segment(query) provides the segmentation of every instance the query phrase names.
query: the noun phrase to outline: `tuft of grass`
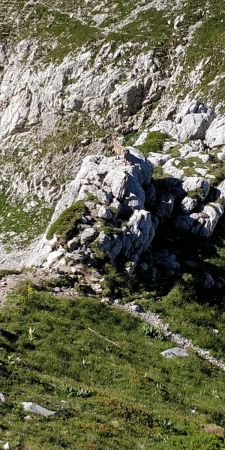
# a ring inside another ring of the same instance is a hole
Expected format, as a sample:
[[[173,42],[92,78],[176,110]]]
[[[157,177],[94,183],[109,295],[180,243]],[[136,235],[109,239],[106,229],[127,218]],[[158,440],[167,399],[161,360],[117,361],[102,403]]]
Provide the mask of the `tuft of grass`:
[[[27,245],[39,235],[45,231],[53,212],[53,207],[47,206],[38,201],[36,207],[28,210],[25,208],[26,204],[19,200],[16,202],[8,199],[4,192],[0,194],[0,226],[1,240],[3,243],[13,247],[15,242],[18,247],[23,247]]]
[[[68,208],[64,211],[62,213],[54,223],[50,227],[47,234],[47,238],[48,240],[52,239],[55,235],[59,236],[62,241],[67,241],[71,239],[75,235],[78,222],[85,211],[85,202],[81,200],[74,203]]]
[[[138,146],[139,148],[146,157],[148,156],[150,152],[155,152],[157,153],[162,151],[163,147],[164,144],[167,138],[167,135],[164,134],[159,131],[149,132],[147,139],[142,145]]]

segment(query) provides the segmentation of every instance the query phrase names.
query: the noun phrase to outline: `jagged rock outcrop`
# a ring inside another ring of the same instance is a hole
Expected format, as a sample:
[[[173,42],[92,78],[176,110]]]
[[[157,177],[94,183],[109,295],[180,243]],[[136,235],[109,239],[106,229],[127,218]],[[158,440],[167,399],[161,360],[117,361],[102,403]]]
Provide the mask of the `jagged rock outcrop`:
[[[119,135],[120,139],[131,143],[133,133],[138,146],[143,143],[153,125],[170,135],[178,144],[183,143],[183,149],[179,148],[181,157],[196,159],[196,151],[200,161],[195,162],[195,172],[191,175],[174,155],[150,149],[148,157],[154,167],[162,167],[162,174],[183,180],[185,176],[204,176],[210,181],[211,174],[206,166],[211,156],[204,154],[205,149],[215,148],[224,144],[223,116],[216,117],[212,109],[216,107],[217,114],[222,111],[223,103],[218,96],[223,90],[224,77],[214,53],[211,61],[204,45],[198,53],[198,33],[207,29],[210,35],[212,28],[206,25],[211,16],[220,17],[218,10],[210,1],[198,11],[181,1],[176,2],[156,0],[149,2],[145,0],[138,4],[128,1],[125,9],[120,3],[106,0],[100,5],[97,1],[78,3],[57,1],[57,6],[39,0],[35,1],[3,3],[0,9],[2,15],[2,30],[0,41],[0,188],[9,205],[2,210],[2,222],[6,223],[11,210],[18,204],[27,217],[22,222],[29,225],[29,232],[24,224],[20,233],[14,223],[3,227],[2,242],[6,240],[6,231],[18,233],[18,241],[26,242],[25,234],[29,234],[29,242],[45,229],[53,209],[70,181],[74,180],[85,155],[110,154],[113,134]],[[144,208],[143,198],[137,190],[127,202],[127,208]],[[187,198],[184,202],[184,211],[191,212],[199,205],[196,200]],[[110,200],[106,187],[100,200],[107,206]],[[218,36],[212,36],[216,49],[221,47],[220,42],[215,42]],[[109,212],[99,210],[103,220]],[[14,248],[17,244],[17,238],[9,243]],[[43,221],[43,225],[37,232],[37,224]],[[191,100],[197,91],[199,97],[195,100]]]
[[[26,260],[25,265],[43,265],[53,268],[67,265],[72,268],[77,264],[95,265],[98,251],[104,254],[113,265],[122,264],[128,273],[132,273],[143,258],[148,260],[147,265],[152,266],[152,257],[159,269],[175,272],[180,269],[180,263],[175,254],[166,248],[159,249],[158,257],[153,256],[151,249],[161,225],[168,222],[176,230],[209,238],[213,232],[224,212],[225,200],[224,182],[220,182],[222,170],[221,150],[212,154],[205,139],[189,140],[186,144],[181,143],[178,135],[172,139],[166,135],[158,152],[151,151],[151,143],[148,152],[145,147],[145,157],[137,148],[129,146],[124,148],[123,156],[118,157],[112,156],[107,157],[102,154],[89,155],[85,157],[76,176],[67,186],[56,207],[46,233],[39,241],[36,248],[32,247],[30,255]],[[49,232],[64,212],[78,202],[84,205],[74,226],[66,238],[56,233],[49,238]],[[198,101],[193,101],[179,112],[175,121],[169,121],[169,125],[174,131],[178,125],[182,128],[183,118],[191,115],[208,114],[213,119],[212,124],[217,120],[214,113]],[[141,146],[145,146],[145,141],[148,140],[149,131],[142,132]],[[156,134],[156,139],[162,138]],[[160,123],[158,128],[162,129]]]
[[[206,106],[202,103],[197,100],[193,100],[192,102],[185,102],[181,106],[181,111],[178,113],[174,122],[170,121],[162,122],[156,125],[153,129],[158,129],[170,135],[174,138],[178,140],[179,142],[184,143],[188,140],[192,141],[201,140],[203,141],[205,139],[207,131],[210,127],[216,116],[214,112],[210,108]]]
[[[218,184],[216,189],[211,187],[210,181],[201,176],[182,176],[180,180],[176,175],[156,180],[152,164],[141,152],[132,147],[126,147],[123,157],[106,157],[102,155],[86,156],[75,180],[71,182],[56,208],[46,234],[38,249],[36,263],[51,267],[61,267],[68,264],[74,271],[74,265],[85,263],[89,266],[95,266],[98,259],[105,256],[114,265],[121,264],[131,275],[139,263],[143,270],[153,269],[154,265],[171,275],[182,269],[177,256],[164,248],[152,252],[152,244],[161,224],[170,221],[170,225],[176,230],[188,232],[208,238],[213,232],[220,218],[224,214],[225,196],[224,182]],[[47,240],[52,228],[68,209],[80,201],[84,206],[68,240],[62,239],[62,233],[56,233],[52,241]],[[201,153],[201,147],[198,141],[193,141],[193,147],[196,154]],[[142,264],[143,255],[147,262]],[[212,200],[212,191],[214,196]]]

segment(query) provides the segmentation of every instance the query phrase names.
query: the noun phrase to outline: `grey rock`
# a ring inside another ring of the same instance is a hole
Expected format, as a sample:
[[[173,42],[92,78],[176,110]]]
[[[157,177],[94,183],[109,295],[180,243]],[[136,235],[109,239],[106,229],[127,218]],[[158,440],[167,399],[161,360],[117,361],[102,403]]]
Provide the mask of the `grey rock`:
[[[208,171],[209,170],[205,168],[195,167],[195,170],[196,174],[201,176],[204,177],[207,175]]]
[[[172,254],[168,254],[170,253],[165,249],[163,249],[155,252],[154,251],[153,257],[155,264],[164,268],[168,270],[178,270],[180,269],[180,265],[177,260],[176,255]]]
[[[182,158],[187,157],[188,157],[188,156],[193,150],[192,146],[189,144],[185,144],[179,149],[180,155]]]
[[[190,114],[198,114],[205,113],[212,114],[212,112],[210,108],[198,100],[196,99],[189,100],[191,99],[187,98],[187,100],[182,103],[179,111],[176,117],[176,122],[178,123],[186,116]]]
[[[189,355],[186,349],[184,349],[179,347],[176,347],[169,349],[162,352],[161,351],[161,355],[165,358],[169,359],[176,358],[184,357],[188,357]]]
[[[134,211],[133,215],[131,216],[125,229],[123,233],[123,252],[127,258],[132,260],[135,255],[136,263],[139,257],[139,256],[147,250],[155,235],[155,228],[153,224],[151,214],[145,210],[141,210],[139,211]]]
[[[216,117],[207,131],[206,136],[206,142],[207,146],[211,148],[218,147],[225,145],[225,117],[223,116],[219,116],[217,117]]]
[[[214,114],[210,113],[211,114],[205,113],[190,113],[185,116],[182,120],[181,124],[177,125],[178,138],[180,142],[184,142],[188,139],[191,140],[202,139],[202,141],[205,137],[207,129],[209,128],[214,118]]]
[[[151,163],[146,159],[142,153],[135,148],[131,147],[126,147],[127,152],[126,159],[134,169],[132,171],[133,176],[138,180],[141,185],[145,184],[147,187],[150,183],[153,172],[153,168]]]
[[[67,246],[69,250],[69,251],[73,252],[73,251],[78,249],[80,244],[80,239],[78,237],[74,237],[74,238],[70,240],[67,242]]]
[[[45,408],[44,408],[37,404],[32,402],[23,402],[22,404],[24,411],[32,413],[41,415],[45,417],[56,416],[57,416],[57,413],[54,411],[49,410]]]
[[[224,151],[217,153],[217,156],[219,160],[225,162],[225,151]]]
[[[209,193],[210,189],[210,186],[208,181],[201,177],[196,177],[192,176],[194,177],[187,177],[183,183],[182,184],[183,190],[187,193],[191,192],[193,195],[196,190],[196,195],[198,195],[203,200],[206,198]]]
[[[150,152],[147,158],[148,161],[155,167],[163,166],[167,161],[171,158],[170,155],[159,153],[154,153]]]
[[[65,255],[65,251],[61,246],[58,250],[51,252],[50,252],[44,265],[44,267],[49,268],[50,268]]]
[[[220,218],[224,212],[223,206],[219,203],[213,202],[215,203],[210,203],[205,206],[200,213],[193,213],[189,215],[178,215],[175,221],[175,225],[178,229],[186,231],[191,231],[191,233],[202,236],[207,238],[211,236]]]
[[[206,289],[211,289],[214,285],[215,283],[213,278],[211,274],[207,272],[206,272],[203,277],[202,284],[203,288]]]
[[[109,221],[113,218],[113,214],[111,210],[102,205],[99,209],[98,212],[98,216],[99,218],[104,220]]]
[[[156,215],[161,219],[159,220],[164,220],[170,217],[172,213],[174,206],[174,198],[172,194],[166,193],[162,193],[157,200],[156,213]]]
[[[89,228],[87,228],[81,233],[80,238],[81,244],[86,244],[91,242],[96,239],[96,238],[98,235],[98,233],[96,229],[91,227]]]
[[[96,196],[100,203],[101,203],[107,206],[110,205],[113,200],[113,193],[112,193],[110,188],[104,187],[104,190],[100,189],[97,191]]]
[[[65,256],[66,262],[67,260],[71,262],[73,263],[71,264],[78,263],[83,263],[85,261],[86,257],[83,253],[78,250],[76,251],[71,252],[73,253],[66,253]]]
[[[134,303],[129,305],[129,309],[133,312],[141,313],[143,310],[140,305]]]
[[[197,206],[199,202],[197,198],[191,198],[187,196],[182,200],[182,201],[180,206],[181,210],[184,214],[187,214],[194,210],[196,206]]]
[[[174,158],[170,158],[162,167],[164,175],[165,174],[170,175],[174,178],[180,179],[182,178],[184,173],[183,169],[178,168],[175,166],[176,162],[176,159]],[[178,163],[180,162],[178,161],[177,161]]]
[[[120,253],[120,252],[122,248],[122,243],[118,236],[115,234],[107,234],[103,232],[101,232],[97,240],[102,251],[106,253],[109,257],[111,261],[114,261]]]

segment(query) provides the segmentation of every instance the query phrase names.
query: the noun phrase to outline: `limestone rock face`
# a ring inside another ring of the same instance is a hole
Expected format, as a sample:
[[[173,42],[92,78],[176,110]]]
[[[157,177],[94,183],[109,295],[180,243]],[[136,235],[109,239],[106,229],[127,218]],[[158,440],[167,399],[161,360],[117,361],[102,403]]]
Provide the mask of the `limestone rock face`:
[[[214,116],[210,113],[190,113],[183,118],[181,123],[177,125],[177,132],[178,138],[180,142],[184,142],[187,140],[197,140],[199,139],[204,140],[205,136],[207,130],[210,126],[214,118]]]
[[[75,238],[75,248],[79,243],[88,250],[91,242],[96,240],[101,250],[106,253],[112,263],[121,254],[136,264],[141,254],[146,252],[155,234],[155,227],[150,212],[145,210],[146,191],[150,186],[153,169],[151,165],[140,152],[130,146],[126,150],[126,158],[107,157],[95,155],[86,157],[74,181],[70,183],[56,208],[47,231],[63,212],[76,201],[80,200],[85,201],[92,221],[96,221],[95,227],[80,224],[81,230],[79,237]],[[65,254],[62,248],[50,252],[46,263],[48,267],[58,263],[60,257],[64,258]],[[123,227],[118,236],[117,218],[118,214],[128,218],[127,225]],[[96,223],[97,218],[108,222],[111,228],[109,232],[101,231],[101,223]],[[73,239],[66,246],[73,252],[74,241]],[[40,262],[43,254],[43,248],[40,249]],[[87,201],[91,194],[93,201]],[[39,251],[37,251],[37,260]]]
[[[12,210],[3,209],[0,219],[0,227],[5,231],[0,239],[1,261],[7,260],[7,264],[17,260],[17,246],[21,246],[20,266],[46,262],[52,269],[75,251],[93,261],[96,239],[105,234],[103,241],[109,244],[108,255],[115,264],[120,257],[131,259],[127,263],[135,262],[142,257],[149,262],[151,258],[151,236],[169,223],[196,234],[208,236],[212,234],[225,207],[225,190],[223,184],[218,186],[223,170],[225,135],[225,117],[219,114],[223,106],[217,96],[224,76],[219,70],[214,80],[208,83],[206,101],[217,103],[215,114],[208,104],[192,97],[198,92],[201,99],[207,66],[211,62],[202,49],[191,70],[186,57],[188,48],[196,46],[195,33],[211,13],[211,4],[206,7],[199,21],[199,14],[186,15],[181,0],[174,2],[160,0],[133,2],[120,15],[118,5],[106,0],[102,4],[88,0],[78,5],[58,1],[54,8],[46,1],[46,13],[41,18],[39,1],[23,2],[22,20],[29,25],[24,39],[24,25],[21,20],[18,2],[13,2],[5,13],[13,32],[0,42],[0,193],[7,204],[11,202]],[[68,207],[79,200],[88,204],[84,219],[92,218],[84,224],[80,219],[74,236],[60,248],[61,243],[47,241],[46,233],[26,250],[23,262],[23,238],[26,242],[26,232],[31,241],[43,233],[54,210],[49,228]],[[117,139],[122,146],[135,141],[134,147],[144,144],[152,130],[159,130],[166,135],[164,144],[145,149],[147,158],[136,148],[126,146],[126,151],[119,159],[112,155],[112,142]],[[10,230],[5,230],[17,206],[27,219],[21,220],[25,224],[22,233],[15,233],[17,218],[13,218]],[[152,49],[146,44],[144,27],[152,27]],[[73,34],[79,20],[81,28],[87,25],[87,35]],[[144,39],[132,39],[133,30],[140,28],[140,22]],[[7,255],[3,244],[10,241],[14,255]],[[34,232],[31,238],[25,227],[29,222]],[[36,26],[39,17],[41,30],[46,29],[47,37]],[[61,30],[61,14],[65,19],[65,30]],[[165,39],[159,41],[156,35],[165,33]],[[9,232],[17,235],[12,244]],[[64,46],[68,39],[68,49]]]
[[[132,261],[136,262],[139,256],[147,250],[153,239],[155,234],[155,228],[150,213],[144,210],[134,211],[133,215],[129,219],[127,226],[123,234],[123,251],[126,257]]]
[[[100,247],[101,250],[106,254],[107,254],[111,262],[115,262],[114,261],[120,253],[120,252],[122,248],[122,243],[119,237],[115,234],[111,234],[109,235],[103,232],[101,232],[98,238],[98,243]]]
[[[214,119],[214,120],[211,125],[208,129],[206,135],[206,142],[209,148],[220,147],[224,145],[225,145],[225,117],[223,116],[219,116]]]
[[[204,140],[206,136],[207,131],[216,117],[215,113],[210,108],[206,106],[202,103],[196,100],[190,101],[181,106],[181,110],[177,115],[175,120],[173,123],[171,120],[159,122],[152,130],[159,130],[166,134],[168,134],[172,137],[178,140],[179,142],[184,143],[188,140],[193,141],[200,140]]]
[[[96,117],[96,111],[106,104],[111,105],[108,115],[111,125],[115,121],[114,125],[128,118],[140,109],[152,83],[153,76],[156,69],[152,52],[147,53],[132,57],[132,69],[136,76],[132,77],[129,71],[127,81],[121,81],[125,70],[121,67],[114,67],[115,63],[107,61],[104,72],[101,71],[101,64],[107,59],[110,47],[106,53],[101,49],[92,68],[89,64],[91,56],[91,51],[79,51],[75,58],[68,55],[61,64],[56,65],[52,63],[36,72],[32,70],[39,48],[37,40],[25,40],[20,42],[4,69],[3,75],[0,86],[0,103],[6,107],[0,111],[0,138],[4,138],[20,130],[29,129],[48,120],[48,125],[53,127],[62,110],[68,113],[83,111]],[[4,63],[5,57],[3,45],[0,50],[0,63]],[[114,115],[115,107],[121,108],[120,119],[118,115]],[[68,85],[68,79],[75,81]]]
[[[216,202],[214,203],[209,203],[203,208],[201,212],[197,213],[192,213],[188,215],[183,215],[177,216],[175,223],[175,226],[179,229],[186,231],[190,231],[194,234],[202,236],[208,238],[213,232],[219,220],[223,214],[224,210],[221,204]]]
[[[147,159],[137,148],[120,146],[120,156],[106,156],[102,154],[92,154],[85,157],[76,175],[67,186],[55,208],[52,218],[47,230],[28,260],[30,265],[41,265],[53,269],[67,266],[76,273],[76,266],[86,264],[90,267],[97,265],[99,260],[109,260],[113,265],[122,264],[130,275],[139,266],[151,275],[155,269],[152,262],[170,276],[182,268],[175,252],[168,252],[164,247],[155,252],[153,241],[163,227],[170,226],[180,231],[184,231],[207,238],[211,236],[224,212],[225,206],[225,186],[223,180],[216,188],[215,176],[210,173],[212,167],[218,167],[215,162],[216,156],[211,157],[205,137],[206,129],[217,120],[211,109],[196,100],[189,103],[180,109],[174,121],[170,120],[158,124],[156,128],[173,136],[174,140],[167,139],[159,152],[150,152]],[[83,212],[77,219],[68,242],[57,236],[52,241],[48,241],[47,236],[51,227],[67,209],[77,202],[85,206]],[[132,111],[134,107],[128,89],[122,90]],[[149,133],[143,132],[140,142],[144,143]],[[183,145],[180,141],[190,140]],[[185,140],[181,133],[186,133]],[[193,176],[189,173],[193,168]]]

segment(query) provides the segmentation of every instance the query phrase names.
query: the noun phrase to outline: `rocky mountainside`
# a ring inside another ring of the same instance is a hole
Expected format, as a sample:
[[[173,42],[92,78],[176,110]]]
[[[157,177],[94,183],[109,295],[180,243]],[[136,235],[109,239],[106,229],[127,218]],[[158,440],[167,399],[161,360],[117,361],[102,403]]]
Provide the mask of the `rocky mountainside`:
[[[224,0],[110,0],[0,0],[0,448],[24,450],[97,449],[212,450],[225,448],[225,396],[224,392],[225,350],[224,322],[225,318],[225,60]]]
[[[174,120],[183,102],[196,98],[202,100],[218,113],[223,113],[223,14],[222,0],[215,4],[209,1],[187,2],[183,1],[169,2],[154,1],[126,2],[126,7],[121,1],[83,2],[72,0],[50,2],[46,0],[26,1],[3,0],[0,6],[1,33],[0,38],[0,99],[1,209],[2,213],[1,230],[2,254],[23,248],[45,230],[56,204],[69,181],[73,180],[85,155],[94,154],[111,154],[113,136],[126,144],[133,144],[143,132],[147,135],[152,126],[163,120]],[[206,118],[204,128],[210,123],[211,117]],[[204,137],[196,133],[195,138]]]

